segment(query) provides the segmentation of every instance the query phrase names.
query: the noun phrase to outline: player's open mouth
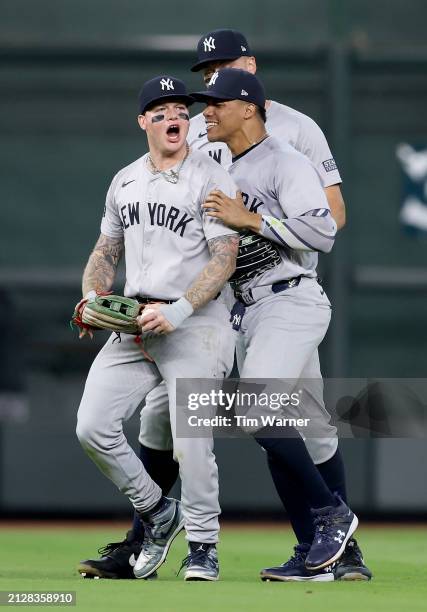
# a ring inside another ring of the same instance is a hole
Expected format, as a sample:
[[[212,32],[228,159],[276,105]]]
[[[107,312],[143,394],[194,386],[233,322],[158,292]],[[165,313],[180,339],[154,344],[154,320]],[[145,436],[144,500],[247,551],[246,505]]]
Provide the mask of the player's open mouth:
[[[177,142],[179,141],[180,133],[180,128],[178,124],[171,124],[167,129],[167,136],[169,141],[172,142]]]
[[[210,121],[211,122],[206,122],[206,128],[208,132],[211,128],[212,128],[218,125],[218,122],[214,122]]]

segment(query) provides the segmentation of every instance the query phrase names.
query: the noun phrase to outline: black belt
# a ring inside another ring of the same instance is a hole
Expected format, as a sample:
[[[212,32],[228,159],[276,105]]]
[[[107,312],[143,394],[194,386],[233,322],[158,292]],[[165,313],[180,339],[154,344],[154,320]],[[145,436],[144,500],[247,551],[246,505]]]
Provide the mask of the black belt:
[[[298,286],[301,280],[305,276],[301,275],[290,279],[282,280],[267,286],[256,287],[252,290],[250,289],[242,292],[236,291],[234,294],[237,300],[232,309],[230,315],[230,321],[234,330],[239,331],[241,327],[242,321],[245,313],[246,307],[255,303],[260,299],[269,295],[279,293],[287,289]]]
[[[272,285],[272,289],[273,293],[278,293],[289,288],[298,286],[300,282],[304,275],[300,275],[300,276],[285,280],[286,281],[279,281],[273,284]]]
[[[174,300],[169,300],[161,298],[157,298],[138,296],[134,296],[133,299],[135,299],[141,304],[147,304],[156,302],[159,303],[171,304],[177,301],[176,299]]]
[[[139,296],[135,296],[131,299],[136,299],[139,303],[143,304],[147,304],[156,302],[168,304],[171,304],[177,301],[177,299],[171,300],[169,300],[161,298],[156,298]],[[213,299],[213,300],[217,300],[221,294],[221,292],[219,292]]]

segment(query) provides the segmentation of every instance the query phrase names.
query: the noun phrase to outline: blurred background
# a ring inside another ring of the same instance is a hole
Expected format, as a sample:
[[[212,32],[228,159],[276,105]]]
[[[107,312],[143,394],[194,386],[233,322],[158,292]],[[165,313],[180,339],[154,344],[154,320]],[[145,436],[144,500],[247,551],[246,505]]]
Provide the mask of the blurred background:
[[[82,451],[74,434],[76,413],[89,365],[105,338],[100,333],[94,342],[79,342],[67,325],[79,295],[82,270],[98,234],[106,190],[115,172],[145,152],[145,140],[136,123],[138,89],[145,80],[165,71],[184,79],[190,88],[200,88],[200,75],[189,72],[199,36],[217,27],[232,27],[246,33],[269,97],[310,115],[324,130],[342,175],[348,225],[339,234],[334,251],[320,263],[335,315],[321,353],[325,377],[424,378],[426,373],[427,219],[427,4],[422,0],[267,0],[260,3],[228,0],[146,3],[135,0],[17,0],[1,3],[0,38],[0,171],[1,175],[0,344],[0,515],[6,517],[64,516],[117,517],[130,515],[128,503],[98,471]],[[352,506],[365,516],[388,518],[425,516],[427,505],[427,447],[424,433],[417,439],[385,439],[368,435],[356,440],[343,439]],[[280,507],[259,448],[247,440],[218,440],[216,447],[221,479],[221,501],[225,517],[253,518],[279,515]],[[137,442],[138,414],[127,426],[129,439]]]

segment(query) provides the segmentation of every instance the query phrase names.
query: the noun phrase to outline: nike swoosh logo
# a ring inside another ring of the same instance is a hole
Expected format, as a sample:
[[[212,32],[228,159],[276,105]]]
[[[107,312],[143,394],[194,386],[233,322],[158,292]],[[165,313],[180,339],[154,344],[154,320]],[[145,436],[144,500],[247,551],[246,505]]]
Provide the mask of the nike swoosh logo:
[[[199,133],[198,138],[202,138],[207,135],[207,131],[205,132]]]
[[[126,187],[129,184],[136,181],[134,180],[136,179],[132,179],[132,180],[125,182],[122,183],[122,188]]]
[[[136,559],[134,554],[132,554],[129,558],[129,565],[133,567],[134,567],[136,563]]]

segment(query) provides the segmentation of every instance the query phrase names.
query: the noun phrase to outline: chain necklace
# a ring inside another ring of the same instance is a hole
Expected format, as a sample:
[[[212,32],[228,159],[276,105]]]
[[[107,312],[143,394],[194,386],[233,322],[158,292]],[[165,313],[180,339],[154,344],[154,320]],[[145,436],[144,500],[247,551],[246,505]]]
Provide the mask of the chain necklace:
[[[167,171],[161,170],[157,168],[152,159],[149,153],[147,159],[150,169],[153,174],[161,174],[166,181],[170,183],[174,184],[178,183],[179,177],[180,172],[189,154],[190,150],[188,143],[186,143],[186,152],[184,157],[176,170],[171,169]]]

